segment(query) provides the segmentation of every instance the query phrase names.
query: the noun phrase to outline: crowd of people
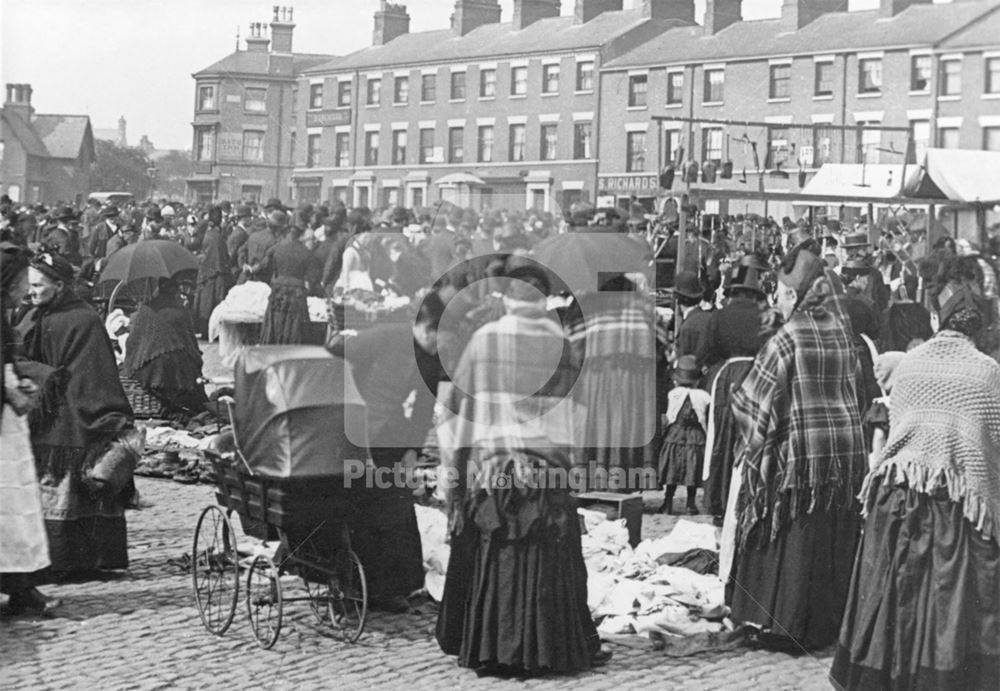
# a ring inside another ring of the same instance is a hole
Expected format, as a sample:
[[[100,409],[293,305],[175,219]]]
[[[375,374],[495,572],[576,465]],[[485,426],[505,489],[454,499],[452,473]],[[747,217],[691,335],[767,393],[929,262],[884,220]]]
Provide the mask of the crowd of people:
[[[378,466],[411,465],[434,425],[442,467],[454,469],[460,483],[444,492],[453,546],[437,630],[438,642],[464,666],[495,673],[571,672],[607,661],[590,616],[574,499],[566,487],[498,486],[491,479],[582,467],[636,471],[618,490],[664,489],[663,512],[673,513],[676,488],[685,486],[687,513],[709,512],[722,528],[720,567],[732,616],[753,644],[798,652],[837,644],[831,679],[840,688],[993,688],[1000,680],[1000,317],[997,292],[997,237],[983,250],[946,238],[915,256],[906,228],[866,218],[863,226],[727,217],[677,233],[676,205],[655,218],[580,205],[564,216],[538,212],[475,211],[447,204],[430,209],[348,209],[343,204],[287,207],[275,198],[264,204],[90,206],[81,216],[61,207],[39,220],[41,210],[4,208],[4,485],[4,512],[18,516],[17,532],[4,520],[4,583],[14,608],[50,609],[30,572],[125,568],[125,511],[133,488],[107,474],[108,457],[126,452],[135,427],[103,323],[88,302],[106,259],[128,244],[156,238],[178,241],[200,257],[191,287],[165,279],[134,314],[124,370],[171,403],[193,412],[205,402],[196,380],[202,364],[195,334],[207,335],[210,313],[236,284],[263,280],[271,289],[259,339],[264,345],[307,342],[308,296],[336,299],[348,293],[404,296],[415,305],[410,323],[376,325],[356,335],[334,329],[328,348],[351,363],[367,405],[371,460]],[[412,494],[397,487],[367,492],[356,527],[375,605],[403,611],[423,572]],[[600,276],[595,289],[573,293],[532,257],[543,242],[566,233],[607,233],[644,248],[647,266]],[[648,271],[655,247],[671,269],[670,289],[653,299],[660,278]]]

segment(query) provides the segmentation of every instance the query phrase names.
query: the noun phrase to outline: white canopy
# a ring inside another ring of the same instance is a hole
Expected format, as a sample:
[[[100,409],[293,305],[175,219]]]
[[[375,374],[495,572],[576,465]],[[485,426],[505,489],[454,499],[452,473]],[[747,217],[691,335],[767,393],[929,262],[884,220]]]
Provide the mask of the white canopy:
[[[916,165],[890,164],[836,164],[828,163],[823,165],[801,191],[801,195],[838,196],[847,199],[870,199],[874,201],[899,197],[904,189],[904,173],[910,185],[916,181],[919,169]]]
[[[958,149],[928,149],[923,164],[918,168],[920,176],[907,186],[906,195],[925,198],[940,198],[969,203],[984,203],[991,204],[1000,202],[1000,152]]]

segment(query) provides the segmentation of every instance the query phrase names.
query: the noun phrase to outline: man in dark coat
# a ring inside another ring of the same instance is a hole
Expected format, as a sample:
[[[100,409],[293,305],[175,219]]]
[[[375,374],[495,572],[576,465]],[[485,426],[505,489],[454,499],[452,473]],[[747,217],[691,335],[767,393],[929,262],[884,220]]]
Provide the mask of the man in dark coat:
[[[230,225],[228,234],[225,239],[227,251],[230,258],[234,260],[233,271],[234,269],[234,278],[238,278],[240,267],[239,263],[235,261],[239,256],[240,251],[248,239],[251,232],[249,225],[252,217],[252,211],[249,205],[239,205],[236,209],[234,222]]]
[[[709,329],[711,322],[711,312],[701,309],[701,303],[704,291],[697,273],[682,270],[677,276],[674,289],[677,301],[678,311],[674,318],[681,320],[676,340],[676,358],[686,355],[694,355],[700,368],[704,367],[709,345]]]
[[[264,265],[264,260],[268,250],[278,242],[279,235],[288,226],[288,215],[282,211],[276,210],[270,212],[267,218],[267,227],[254,231],[240,250],[238,259],[242,270],[238,283],[243,283],[249,280],[264,281],[270,281],[270,274],[258,273]]]

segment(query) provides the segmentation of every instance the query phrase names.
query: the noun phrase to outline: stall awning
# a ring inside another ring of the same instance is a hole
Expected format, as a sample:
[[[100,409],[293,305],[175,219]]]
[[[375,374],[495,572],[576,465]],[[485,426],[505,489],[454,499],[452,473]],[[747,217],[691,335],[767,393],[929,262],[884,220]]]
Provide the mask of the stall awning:
[[[917,178],[919,170],[916,165],[888,164],[824,164],[801,190],[803,196],[839,197],[857,199],[886,200],[898,197],[906,186],[903,179],[904,174],[910,185]]]
[[[931,198],[941,198],[969,203],[982,203],[991,204],[1000,203],[1000,152],[957,149],[928,149],[923,164],[915,169],[920,173],[907,188],[907,195]]]

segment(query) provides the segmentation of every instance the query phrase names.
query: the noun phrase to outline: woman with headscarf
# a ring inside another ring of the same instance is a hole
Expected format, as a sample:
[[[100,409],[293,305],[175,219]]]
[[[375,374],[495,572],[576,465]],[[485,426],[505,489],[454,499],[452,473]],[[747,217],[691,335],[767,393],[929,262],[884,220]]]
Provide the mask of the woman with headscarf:
[[[203,387],[198,381],[202,374],[203,360],[197,341],[190,313],[179,298],[177,284],[172,280],[161,278],[156,295],[149,302],[144,302],[132,316],[128,338],[126,342],[123,372],[125,376],[134,379],[165,406],[169,414],[196,415],[202,411],[207,400]]]
[[[27,291],[27,274],[30,254],[26,249],[4,242],[0,246],[0,278],[2,285],[0,292],[0,319],[2,323],[2,341],[0,345],[0,370],[3,374],[2,396],[2,419],[0,423],[0,587],[10,598],[6,609],[11,615],[31,610],[43,615],[51,613],[60,601],[46,598],[35,586],[34,574],[50,565],[49,549],[42,512],[39,489],[26,414],[32,406],[32,397],[39,391],[39,383],[25,376],[23,362],[18,362],[20,343],[8,320],[8,313],[19,306]]]
[[[975,340],[984,328],[984,302],[974,285],[951,280],[938,297],[940,331],[928,341],[907,353],[893,372],[889,435],[861,492],[866,519],[831,675],[834,684],[841,689],[995,689],[1000,687],[1000,365],[976,348]]]
[[[866,452],[857,405],[855,372],[857,365],[849,324],[827,304],[833,294],[822,260],[800,245],[785,255],[778,272],[777,305],[786,321],[762,347],[732,403],[740,433],[730,501],[736,500],[735,511],[726,515],[725,535],[735,529],[735,552],[727,595],[733,621],[743,622],[751,642],[797,650],[822,647],[834,641],[846,597],[851,561],[857,538],[858,517],[855,498],[866,470]],[[719,572],[726,572],[726,557]]]
[[[73,267],[57,254],[42,253],[34,259],[29,270],[29,294],[33,307],[16,327],[24,338],[24,356],[55,369],[37,407],[30,417],[32,438],[53,571],[61,573],[86,573],[101,569],[123,569],[128,566],[125,509],[134,492],[130,479],[118,486],[95,480],[96,467],[113,445],[134,434],[133,414],[121,384],[114,353],[104,325],[95,310],[72,292]]]

